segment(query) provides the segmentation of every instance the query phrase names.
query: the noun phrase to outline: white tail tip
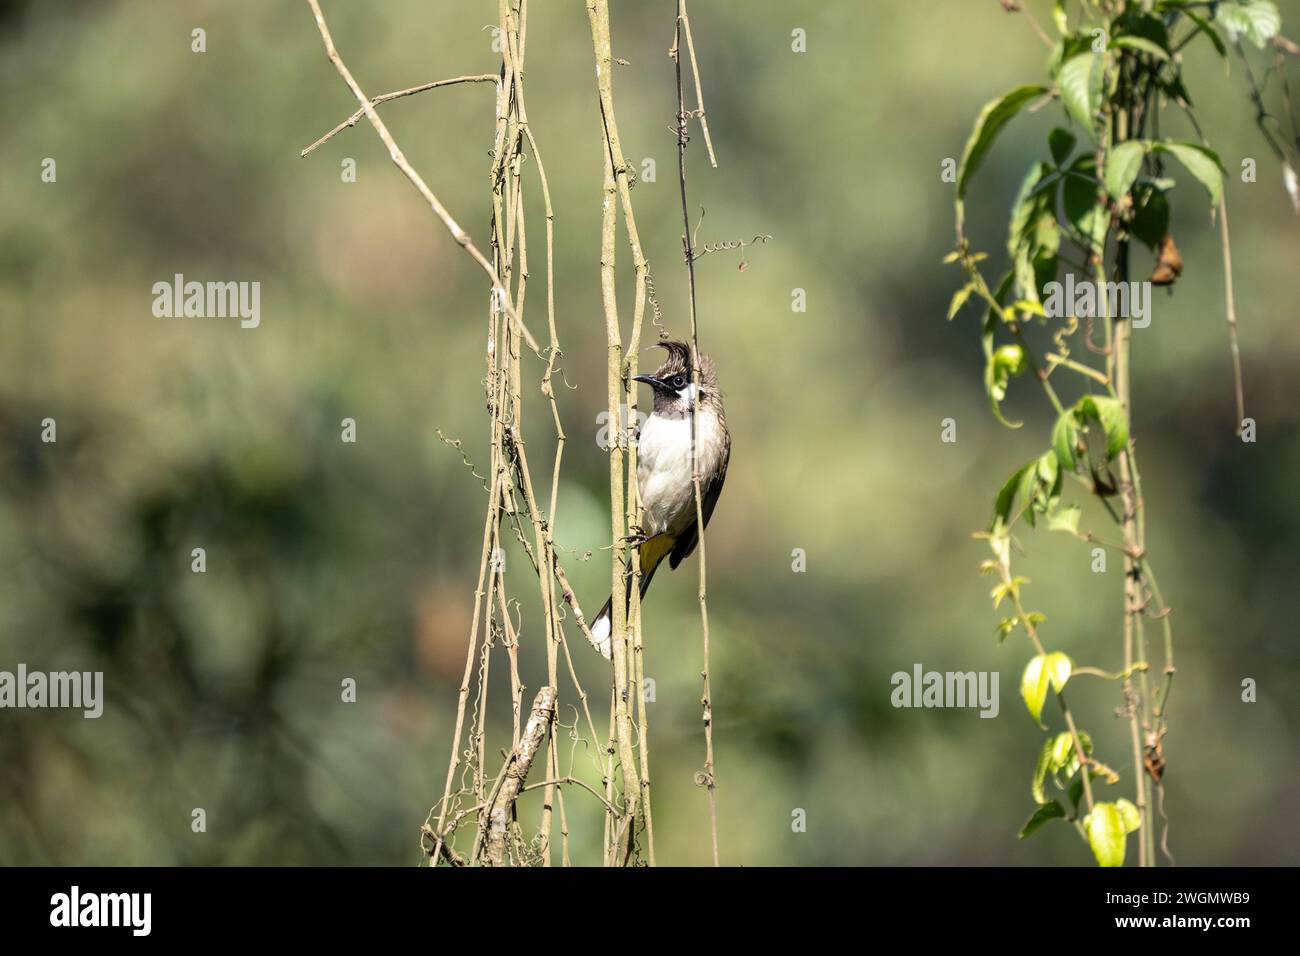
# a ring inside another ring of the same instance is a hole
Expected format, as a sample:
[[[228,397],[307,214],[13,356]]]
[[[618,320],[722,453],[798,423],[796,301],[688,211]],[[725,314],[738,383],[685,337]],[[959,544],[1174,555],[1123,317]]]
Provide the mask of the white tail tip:
[[[612,660],[612,650],[610,637],[611,631],[611,622],[609,616],[601,616],[595,621],[590,630],[592,645],[608,660]]]

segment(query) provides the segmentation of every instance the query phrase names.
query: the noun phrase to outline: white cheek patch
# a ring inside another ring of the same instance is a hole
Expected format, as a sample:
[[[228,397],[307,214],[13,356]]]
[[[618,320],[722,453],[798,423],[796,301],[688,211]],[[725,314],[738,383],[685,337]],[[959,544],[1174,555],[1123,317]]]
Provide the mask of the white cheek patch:
[[[696,387],[694,383],[690,383],[683,388],[677,391],[678,397],[684,401],[688,407],[693,407],[695,403]]]

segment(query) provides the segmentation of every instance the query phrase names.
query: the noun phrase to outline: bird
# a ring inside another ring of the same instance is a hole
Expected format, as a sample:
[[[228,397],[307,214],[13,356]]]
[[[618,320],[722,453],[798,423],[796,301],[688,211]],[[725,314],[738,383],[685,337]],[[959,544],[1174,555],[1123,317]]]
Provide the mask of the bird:
[[[637,484],[641,505],[640,520],[634,529],[640,558],[640,593],[643,599],[658,567],[666,557],[673,570],[696,549],[699,539],[699,526],[692,474],[692,407],[697,444],[701,510],[706,528],[725,483],[732,442],[726,425],[723,401],[714,364],[708,356],[699,355],[699,390],[693,382],[692,349],[686,343],[670,340],[657,343],[667,354],[661,366],[652,374],[634,376],[634,380],[650,386],[653,391],[653,409],[637,433]],[[590,627],[593,642],[605,657],[611,658],[612,594]],[[630,600],[631,578],[629,573],[625,601]]]

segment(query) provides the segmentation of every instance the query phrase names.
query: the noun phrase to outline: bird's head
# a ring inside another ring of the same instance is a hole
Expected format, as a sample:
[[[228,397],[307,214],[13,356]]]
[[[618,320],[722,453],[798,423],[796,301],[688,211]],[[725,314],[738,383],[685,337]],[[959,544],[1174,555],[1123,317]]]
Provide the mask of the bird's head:
[[[692,351],[686,343],[674,341],[663,341],[656,344],[666,350],[667,354],[662,364],[653,374],[636,376],[635,380],[650,385],[654,392],[654,410],[660,414],[679,414],[689,412],[695,392],[693,379]],[[712,361],[706,355],[700,357],[700,373],[699,396],[701,404],[714,404],[720,407],[720,394]]]

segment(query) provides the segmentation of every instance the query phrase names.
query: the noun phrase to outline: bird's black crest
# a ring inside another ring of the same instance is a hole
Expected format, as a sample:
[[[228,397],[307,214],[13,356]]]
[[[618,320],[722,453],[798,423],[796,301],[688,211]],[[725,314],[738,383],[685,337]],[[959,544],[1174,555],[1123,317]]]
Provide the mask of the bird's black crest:
[[[687,344],[677,341],[662,341],[654,343],[668,352],[663,363],[655,376],[662,378],[691,371],[691,350]]]

